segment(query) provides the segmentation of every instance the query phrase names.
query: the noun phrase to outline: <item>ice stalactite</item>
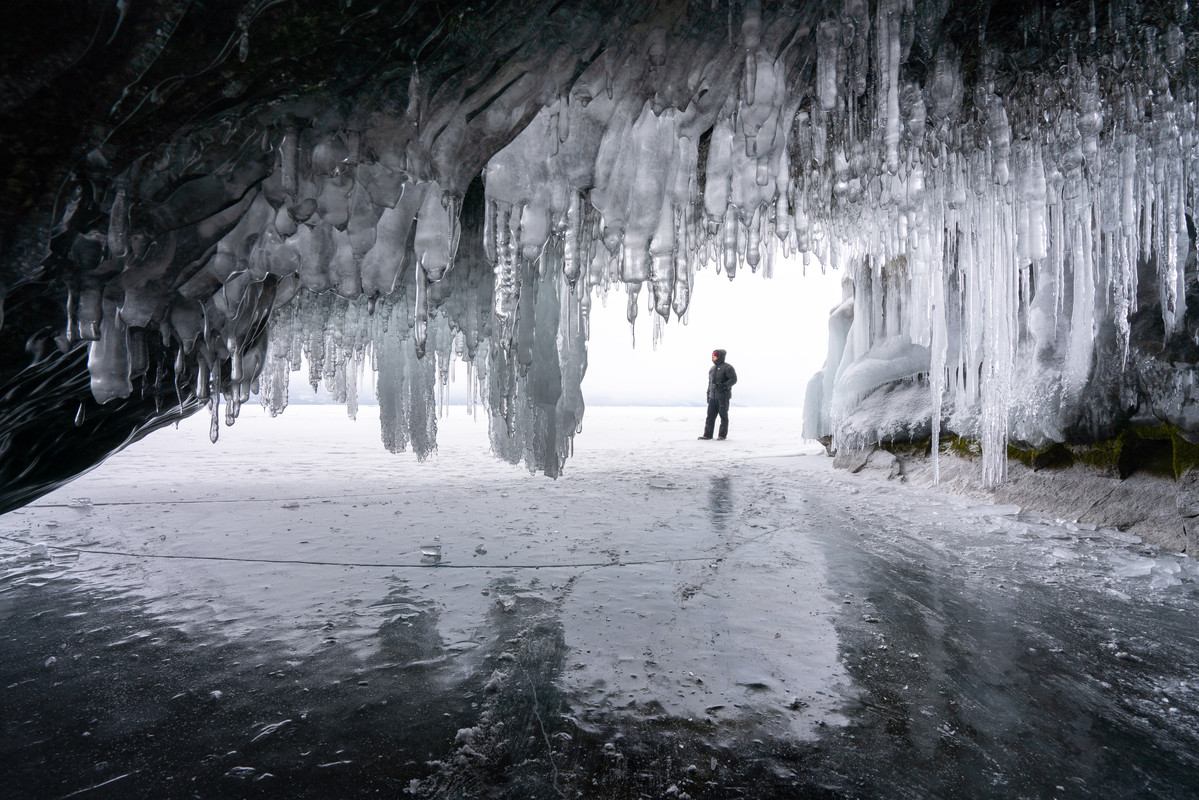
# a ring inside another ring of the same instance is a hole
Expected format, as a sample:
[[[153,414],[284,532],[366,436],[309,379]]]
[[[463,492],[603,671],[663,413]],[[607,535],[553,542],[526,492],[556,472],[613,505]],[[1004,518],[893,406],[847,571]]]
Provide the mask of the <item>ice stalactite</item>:
[[[1024,42],[1041,41],[1054,52],[1017,71],[1004,64],[1002,36],[979,37],[976,75],[967,74],[950,41],[921,47],[925,4],[880,3],[875,17],[875,110],[856,111],[842,99],[853,94],[850,77],[832,66],[852,62],[854,44],[843,33],[844,15],[823,22],[817,34],[817,87],[800,135],[811,133],[816,154],[829,128],[848,132],[823,170],[835,183],[826,223],[835,240],[821,255],[850,274],[857,285],[853,323],[844,355],[826,367],[836,380],[821,393],[824,415],[811,414],[808,430],[850,447],[922,437],[919,420],[931,420],[934,443],[945,432],[982,442],[984,483],[1004,480],[1008,441],[1039,450],[1055,442],[1087,440],[1081,406],[1113,395],[1102,381],[1134,383],[1148,352],[1178,338],[1187,315],[1185,263],[1193,245],[1186,218],[1196,199],[1195,83],[1173,15],[1190,11],[1132,3],[1116,3],[1090,42],[1084,18],[1020,19]],[[1126,375],[1095,372],[1108,329]],[[1131,323],[1150,312],[1161,322],[1158,342],[1136,342]],[[922,75],[910,62],[916,47],[936,59]],[[1128,413],[1114,405],[1100,412],[1110,421]],[[904,304],[896,310],[885,299],[898,290]],[[895,81],[895,59],[909,59]],[[856,163],[848,154],[861,150],[867,156]]]
[[[120,180],[162,226],[147,253],[189,242],[187,280],[145,301],[136,319],[81,310],[82,317],[98,316],[92,366],[98,403],[129,393],[126,330],[150,326],[198,370],[197,395],[216,408],[223,394],[229,423],[253,388],[274,414],[285,408],[289,376],[306,356],[314,386],[323,381],[331,396],[352,405],[361,364],[376,372],[386,446],[427,455],[435,446],[437,389],[455,358],[464,359],[491,420],[493,450],[502,457],[557,476],[581,424],[590,294],[618,284],[629,288],[631,321],[642,297],[659,319],[686,314],[696,262],[712,256],[731,277],[742,262],[755,270],[770,263],[779,202],[788,188],[787,130],[798,99],[786,92],[787,61],[777,46],[795,31],[793,18],[766,21],[749,6],[739,46],[726,53],[703,42],[706,61],[689,61],[695,35],[668,37],[663,29],[629,47],[599,54],[565,87],[555,75],[510,69],[489,101],[431,110],[428,88],[414,75],[402,117],[327,107],[304,119],[290,106],[266,112],[266,130],[232,128],[220,142],[193,135],[123,173]],[[462,176],[463,128],[480,113],[484,132],[509,130],[507,142],[484,162],[479,181]],[[125,273],[151,272],[156,259],[115,253],[112,242],[129,238],[122,221],[129,195],[121,188],[110,205],[109,255],[128,264]],[[206,160],[213,164],[209,177],[187,180],[155,204],[145,189]],[[148,295],[143,282],[124,277],[126,304]],[[550,99],[526,122],[518,115],[539,91]]]

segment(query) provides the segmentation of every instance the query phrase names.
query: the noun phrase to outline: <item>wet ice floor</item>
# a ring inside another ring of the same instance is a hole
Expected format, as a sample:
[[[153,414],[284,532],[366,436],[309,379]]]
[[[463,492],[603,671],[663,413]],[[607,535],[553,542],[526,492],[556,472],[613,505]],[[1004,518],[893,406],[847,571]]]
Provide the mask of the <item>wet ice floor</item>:
[[[735,409],[729,442],[700,442],[698,409],[591,409],[564,478],[555,482],[489,459],[483,421],[473,424],[458,410],[442,424],[441,451],[426,465],[382,451],[370,408],[353,424],[336,408],[294,407],[274,421],[251,411],[213,447],[202,419],[155,435],[36,505],[0,518],[0,684],[4,693],[0,770],[6,795],[21,797],[348,797],[376,794],[427,797],[1192,797],[1199,793],[1195,562],[1141,545],[1114,531],[1093,530],[840,471],[798,436],[798,412]]]

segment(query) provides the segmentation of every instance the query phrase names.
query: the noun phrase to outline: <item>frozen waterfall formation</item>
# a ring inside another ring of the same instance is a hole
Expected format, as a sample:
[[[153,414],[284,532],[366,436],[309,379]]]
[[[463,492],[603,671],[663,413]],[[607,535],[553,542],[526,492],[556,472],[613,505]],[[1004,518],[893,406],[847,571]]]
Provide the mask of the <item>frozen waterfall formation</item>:
[[[1187,440],[1199,437],[1194,371],[1199,333],[1191,210],[1195,206],[1196,14],[1185,2],[970,2],[917,0],[769,3],[716,0],[641,2],[318,3],[229,0],[201,5],[90,1],[59,19],[9,19],[0,96],[0,149],[4,154],[0,353],[0,511],[29,501],[155,427],[207,406],[215,435],[256,392],[273,412],[284,408],[289,375],[306,355],[312,379],[352,406],[366,368],[376,371],[385,445],[423,455],[435,447],[437,393],[458,362],[489,417],[495,452],[556,476],[582,419],[588,309],[594,291],[627,289],[630,321],[643,306],[657,323],[686,313],[696,267],[770,272],[776,250],[845,272],[848,297],[832,315],[829,364],[808,390],[807,431],[842,447],[954,437],[981,442],[988,482],[1003,480],[1009,440],[1030,448],[1106,439],[1149,418]]]

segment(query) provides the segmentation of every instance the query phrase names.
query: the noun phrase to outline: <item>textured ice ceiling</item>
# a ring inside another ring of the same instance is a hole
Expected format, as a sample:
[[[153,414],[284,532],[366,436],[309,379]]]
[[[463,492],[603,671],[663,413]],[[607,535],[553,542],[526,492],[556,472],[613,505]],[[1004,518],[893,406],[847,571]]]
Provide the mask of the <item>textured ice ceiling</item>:
[[[982,442],[987,482],[1003,480],[1007,442],[1094,441],[1148,416],[1199,437],[1193,377],[1199,331],[1191,210],[1195,206],[1196,14],[1185,2],[970,2],[903,0],[824,2],[280,2],[17,2],[0,46],[0,298],[0,511],[29,501],[154,428],[206,406],[216,434],[256,392],[276,412],[303,354],[315,380],[351,404],[366,370],[376,371],[385,446],[427,454],[435,445],[438,387],[455,369],[487,411],[496,454],[558,475],[582,417],[588,310],[595,290],[627,290],[629,315],[683,316],[695,269],[714,264],[728,273],[769,270],[777,254],[800,253],[850,277],[847,301],[832,315],[829,365],[808,391],[807,432],[844,446],[954,434]]]

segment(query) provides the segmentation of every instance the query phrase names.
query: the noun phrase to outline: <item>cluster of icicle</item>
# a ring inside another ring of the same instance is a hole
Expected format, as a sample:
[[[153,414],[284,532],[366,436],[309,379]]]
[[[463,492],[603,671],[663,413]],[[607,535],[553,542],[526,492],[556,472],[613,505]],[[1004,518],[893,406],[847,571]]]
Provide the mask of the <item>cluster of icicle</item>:
[[[597,56],[565,87],[551,63],[516,79],[558,87],[514,139],[485,161],[483,199],[472,208],[452,148],[425,135],[425,116],[349,115],[269,124],[239,145],[238,160],[213,158],[213,185],[177,189],[203,208],[204,191],[237,199],[210,216],[188,215],[197,237],[220,231],[185,282],[152,303],[156,264],[178,258],[187,236],[132,245],[125,232],[126,187],[173,166],[142,164],[111,198],[110,257],[127,258],[123,303],[82,296],[78,313],[91,319],[93,393],[99,402],[127,394],[137,360],[134,327],[156,328],[199,366],[198,389],[216,411],[222,393],[229,422],[253,391],[275,412],[285,406],[288,375],[306,354],[314,374],[351,405],[365,364],[376,371],[386,444],[427,454],[435,445],[437,393],[456,360],[465,360],[473,394],[489,412],[496,453],[557,475],[581,421],[587,316],[592,292],[627,286],[629,320],[645,305],[662,318],[686,315],[696,266],[713,263],[731,276],[743,265],[769,273],[775,249],[813,257],[853,279],[826,370],[813,385],[806,430],[848,446],[928,429],[935,445],[944,428],[982,441],[986,482],[1003,480],[1009,436],[1035,443],[1061,440],[1061,423],[1089,380],[1098,324],[1111,319],[1125,348],[1141,261],[1154,261],[1166,330],[1173,333],[1184,315],[1185,210],[1195,205],[1195,88],[1184,74],[1186,37],[1178,25],[1143,22],[1140,4],[1115,1],[1107,29],[1065,40],[1053,69],[1015,76],[1005,56],[982,41],[970,86],[958,54],[938,33],[944,2],[845,0],[805,38],[785,14],[770,16],[748,1],[727,33],[674,40],[661,27]],[[497,133],[516,123],[533,91],[470,111]],[[905,69],[914,40],[937,55],[924,72]],[[896,387],[891,412],[872,406],[880,387]],[[449,112],[443,129],[464,136]],[[409,109],[421,106],[415,80]]]
[[[824,21],[818,32],[817,102],[799,119],[799,147],[805,160],[823,165],[805,179],[825,183],[797,191],[808,216],[827,215],[822,258],[853,276],[853,292],[832,328],[840,334],[830,351],[834,356],[811,390],[808,425],[814,434],[833,433],[844,446],[911,436],[913,427],[932,438],[934,458],[943,430],[982,442],[984,482],[991,486],[1005,479],[1009,439],[1040,448],[1064,440],[1090,382],[1100,327],[1111,323],[1121,369],[1128,356],[1130,318],[1137,309],[1139,267],[1149,264],[1167,339],[1179,333],[1185,313],[1184,267],[1190,245],[1186,216],[1198,203],[1195,79],[1186,70],[1185,4],[1177,5],[1175,21],[1157,4],[1111,3],[1105,28],[1050,30],[1045,17],[1029,20],[1031,31],[1041,26],[1033,45],[1055,54],[1051,68],[1013,73],[1010,55],[981,44],[973,86],[965,87],[959,55],[943,44],[922,84],[898,78],[912,36],[903,34],[922,9],[882,0],[868,17],[865,3],[848,3],[844,15]],[[868,396],[886,386],[891,416]],[[842,132],[829,147],[827,130]]]
[[[786,135],[795,103],[786,98],[784,61],[763,47],[760,11],[751,3],[733,41],[699,48],[691,40],[669,43],[659,28],[636,46],[600,56],[485,163],[483,201],[471,205],[468,176],[428,129],[430,118],[450,119],[451,140],[471,108],[454,113],[429,109],[418,78],[411,81],[408,111],[401,117],[326,108],[316,118],[301,119],[297,103],[263,113],[260,128],[232,125],[222,138],[193,136],[155,161],[147,158],[123,176],[111,206],[108,258],[120,264],[120,295],[98,287],[72,301],[74,314],[97,319],[89,363],[94,398],[100,403],[127,396],[145,367],[129,356],[140,337],[153,330],[177,353],[176,375],[196,364],[196,393],[210,405],[214,440],[222,413],[228,425],[255,392],[273,413],[284,410],[291,373],[307,361],[313,386],[321,382],[353,411],[367,364],[375,374],[385,445],[426,455],[435,447],[437,398],[458,359],[466,362],[471,397],[488,411],[496,455],[557,475],[580,425],[591,293],[625,285],[631,322],[642,301],[663,317],[686,315],[695,265],[711,257],[732,276],[740,263],[767,268],[774,248],[766,239],[787,180]],[[129,191],[166,232],[134,246],[124,240]],[[501,131],[519,117],[527,97],[502,94],[488,102],[483,122]],[[148,198],[182,174],[211,172],[154,202]],[[164,293],[161,280],[172,258],[182,273]],[[547,74],[524,73],[522,81],[561,82],[547,66]],[[646,92],[645,73],[663,87]],[[786,23],[778,23],[773,38],[786,36]]]

